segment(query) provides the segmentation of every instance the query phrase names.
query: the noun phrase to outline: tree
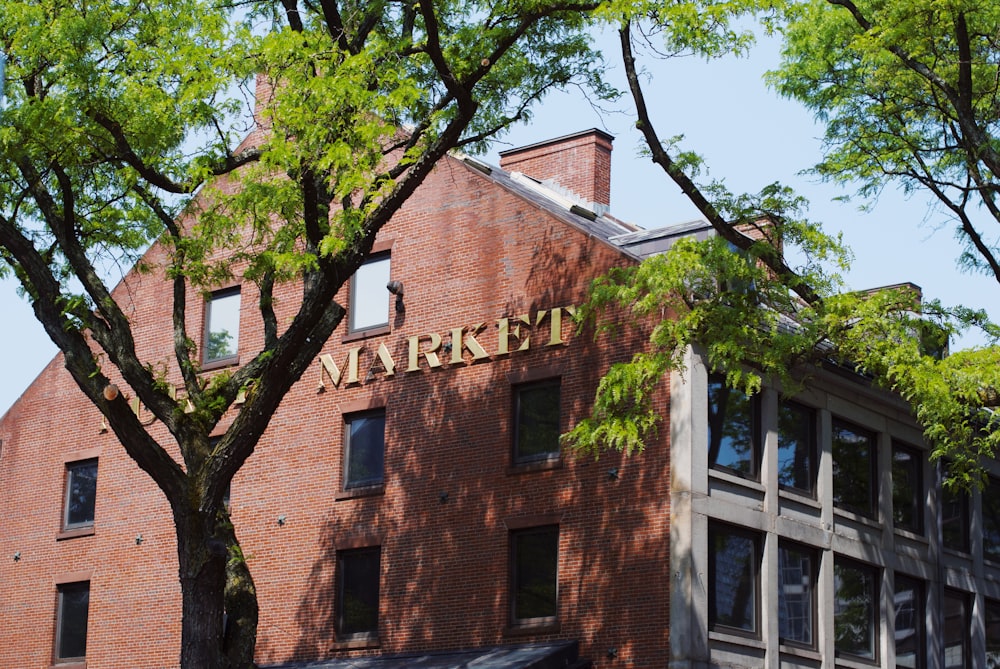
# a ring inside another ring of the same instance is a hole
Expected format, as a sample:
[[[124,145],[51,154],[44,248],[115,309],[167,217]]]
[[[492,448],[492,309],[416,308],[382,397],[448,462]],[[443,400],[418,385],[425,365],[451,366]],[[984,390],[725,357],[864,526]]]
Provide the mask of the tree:
[[[180,664],[184,668],[249,667],[253,662],[258,607],[252,581],[222,499],[230,481],[254,449],[284,394],[309,366],[346,312],[333,296],[365,259],[377,233],[449,149],[476,147],[530,113],[531,105],[552,88],[584,84],[603,96],[599,62],[583,29],[594,3],[583,0],[456,2],[452,0],[246,3],[163,0],[152,5],[134,0],[3,0],[0,44],[7,63],[0,121],[0,269],[15,274],[47,333],[61,350],[71,377],[104,416],[125,450],[166,496],[175,523],[183,610]],[[237,369],[206,374],[185,317],[190,301],[232,275],[234,266],[257,287],[265,346]],[[153,241],[168,251],[165,266],[137,268],[159,274],[172,284],[173,353],[170,359],[149,359],[134,339],[128,316],[106,280],[115,265],[133,265]],[[301,281],[302,298],[292,322],[279,324],[272,300],[277,283]],[[168,431],[181,460],[145,428],[130,408],[125,393],[137,398]],[[239,94],[255,76],[260,77],[254,123],[246,127]],[[209,438],[225,415],[233,419],[221,439]],[[251,140],[235,146],[243,131],[256,128]],[[169,387],[179,378],[183,400]],[[231,624],[223,631],[223,610]]]
[[[909,400],[932,448],[932,456],[950,458],[949,479],[956,485],[982,485],[981,457],[995,456],[1000,437],[995,409],[1000,403],[996,345],[940,356],[949,336],[972,327],[983,329],[994,345],[999,332],[982,311],[921,301],[912,287],[861,293],[846,291],[838,275],[849,264],[849,250],[804,216],[806,202],[776,182],[755,194],[732,194],[722,182],[698,183],[702,160],[679,147],[679,136],[665,141],[653,125],[637,50],[653,43],[658,54],[694,53],[706,57],[746,49],[752,40],[750,16],[761,19],[766,30],[789,24],[782,85],[823,114],[830,108],[839,114],[829,127],[830,152],[819,170],[843,178],[862,177],[863,191],[870,194],[893,178],[928,189],[946,203],[977,250],[982,239],[971,226],[974,197],[992,215],[995,190],[996,111],[996,9],[959,4],[935,48],[952,48],[950,62],[917,38],[900,46],[908,35],[934,36],[933,8],[903,21],[912,4],[872,3],[889,28],[875,29],[849,1],[769,3],[706,0],[689,4],[613,3],[606,16],[618,25],[625,72],[648,156],[695,205],[716,233],[708,241],[680,240],[664,255],[651,257],[638,266],[616,270],[594,282],[591,301],[579,314],[601,331],[621,328],[622,314],[650,332],[650,347],[611,369],[598,388],[592,415],[563,437],[571,446],[595,454],[608,447],[628,452],[640,450],[658,422],[651,402],[664,375],[682,368],[684,350],[700,345],[709,368],[724,374],[728,385],[753,394],[765,380],[777,380],[786,392],[799,388],[817,363],[833,362],[847,366]],[[975,262],[971,251],[963,259],[967,266],[991,265],[990,247]],[[902,101],[882,109],[887,90]],[[923,64],[912,54],[923,54],[941,72]]]

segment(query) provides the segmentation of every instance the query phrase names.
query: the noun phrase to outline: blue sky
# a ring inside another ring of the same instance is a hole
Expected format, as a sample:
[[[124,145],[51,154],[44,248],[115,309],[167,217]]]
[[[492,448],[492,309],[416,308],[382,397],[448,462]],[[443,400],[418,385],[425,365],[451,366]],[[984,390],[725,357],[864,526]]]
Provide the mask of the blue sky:
[[[860,211],[861,201],[833,201],[850,191],[800,175],[820,158],[822,128],[814,123],[811,113],[791,101],[780,99],[761,82],[762,74],[777,65],[777,45],[771,41],[754,50],[748,58],[708,62],[691,58],[649,64],[652,77],[646,84],[648,103],[653,112],[653,122],[661,137],[684,134],[684,148],[696,151],[705,158],[712,178],[723,179],[732,192],[755,191],[776,180],[794,187],[811,201],[810,218],[822,223],[827,231],[842,233],[855,258],[852,271],[846,277],[849,289],[862,289],[910,281],[922,287],[926,298],[988,309],[994,318],[1000,317],[1000,291],[992,279],[959,273],[954,262],[961,251],[944,216],[931,210],[928,199],[920,195],[907,199],[892,190],[884,193],[869,212]],[[698,214],[657,166],[637,155],[639,138],[625,98],[611,114],[599,114],[578,94],[561,94],[548,99],[528,125],[516,129],[504,138],[498,149],[520,146],[597,126],[616,136],[612,161],[612,214],[649,229],[698,218]],[[25,302],[16,296],[13,282],[0,282],[0,310],[9,326],[0,332],[0,348],[6,356],[0,392],[0,415],[15,401],[56,352]],[[616,64],[613,39],[604,39],[606,55]],[[620,64],[612,70],[613,83],[623,88]],[[979,344],[977,338],[965,338],[958,346]],[[487,162],[498,163],[496,151],[486,155]]]

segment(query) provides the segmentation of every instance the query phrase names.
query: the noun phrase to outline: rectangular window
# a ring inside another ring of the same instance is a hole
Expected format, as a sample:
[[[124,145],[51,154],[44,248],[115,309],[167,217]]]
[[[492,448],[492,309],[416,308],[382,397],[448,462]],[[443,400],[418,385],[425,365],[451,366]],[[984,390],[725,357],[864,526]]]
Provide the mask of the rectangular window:
[[[970,501],[968,492],[957,486],[948,486],[942,485],[941,504],[941,517],[943,546],[950,549],[967,553],[970,551]],[[942,465],[943,478],[948,479],[947,464]]]
[[[337,551],[337,633],[339,639],[360,638],[374,638],[378,633],[380,576],[381,570],[380,562],[381,550],[379,546],[360,549],[341,551]]]
[[[352,415],[345,417],[345,489],[378,485],[383,484],[384,470],[385,410],[381,409]]]
[[[760,439],[759,430],[759,401],[736,389],[728,388],[722,375],[710,375],[708,385],[708,461],[710,467],[721,469],[749,478],[756,478]]]
[[[945,669],[971,669],[970,644],[971,631],[969,597],[967,593],[949,589],[945,589],[944,593],[943,622],[943,629],[945,661],[944,665]]]
[[[56,657],[57,661],[82,661],[86,657],[90,585],[88,581],[59,585],[57,591],[57,600]]]
[[[878,637],[878,595],[879,589],[878,570],[868,565],[837,557],[834,564],[834,583],[835,587],[834,610],[834,642],[837,655],[845,655],[877,661]]]
[[[213,292],[206,305],[205,336],[203,364],[217,364],[236,361],[238,354],[239,328],[240,322],[240,287]]]
[[[725,628],[729,630],[756,636],[760,634],[759,615],[760,583],[760,540],[757,534],[725,525],[710,525],[709,534],[709,620],[711,628]]]
[[[512,624],[519,625],[555,622],[558,611],[558,560],[559,530],[557,525],[513,531],[510,538],[511,592],[511,610]]]
[[[69,530],[94,526],[97,484],[98,461],[94,459],[66,464],[66,483],[63,522],[63,530]]]
[[[985,601],[985,629],[986,651],[986,667],[993,669],[1000,667],[1000,601],[987,599]]]
[[[557,379],[515,387],[514,392],[515,415],[513,460],[517,464],[559,458],[560,416],[560,383]]]
[[[349,315],[349,332],[357,332],[387,327],[389,323],[390,294],[387,288],[390,278],[390,257],[387,252],[372,257],[360,266],[351,280],[351,289]]]
[[[987,559],[1000,562],[1000,480],[989,476],[987,484],[982,493],[983,547],[983,556]]]
[[[815,647],[816,576],[818,572],[816,554],[814,550],[794,544],[780,543],[778,551],[778,567],[779,571],[778,594],[778,607],[779,633],[782,643],[792,643],[810,647]]]
[[[813,495],[815,488],[816,464],[817,458],[815,416],[815,412],[811,409],[795,403],[782,401],[778,407],[778,478],[780,486]]]
[[[892,484],[893,518],[895,527],[919,534],[923,532],[923,514],[925,495],[923,487],[922,466],[923,458],[918,450],[894,442],[892,453]]]
[[[926,666],[925,617],[925,599],[923,583],[916,579],[896,573],[894,578],[895,586],[893,602],[894,612],[896,667],[904,667],[908,669],[922,669]]]
[[[833,479],[833,497],[835,505],[845,510],[869,517],[875,518],[876,500],[876,442],[874,434],[835,419],[832,430]]]

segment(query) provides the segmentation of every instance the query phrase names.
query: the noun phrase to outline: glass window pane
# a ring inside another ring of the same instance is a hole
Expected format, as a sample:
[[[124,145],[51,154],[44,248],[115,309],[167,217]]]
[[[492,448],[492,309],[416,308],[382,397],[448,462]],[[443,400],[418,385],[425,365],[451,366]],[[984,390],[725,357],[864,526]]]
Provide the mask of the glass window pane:
[[[985,626],[986,648],[986,665],[987,669],[996,669],[1000,668],[1000,601],[987,599],[985,602]]]
[[[238,289],[220,292],[212,295],[207,307],[207,316],[205,354],[204,361],[209,362],[221,360],[236,356],[238,352],[238,347],[240,312],[240,293]]]
[[[388,325],[390,296],[386,286],[390,280],[390,256],[381,255],[367,261],[358,268],[351,281],[351,299],[349,311],[349,331],[359,331]]]
[[[987,485],[982,494],[983,532],[983,549],[984,557],[991,560],[1000,561],[1000,480],[990,477]]]
[[[875,498],[874,475],[875,442],[874,435],[840,422],[835,422],[832,431],[833,469],[833,493],[834,503],[840,508],[870,517],[874,517],[874,502]]]
[[[812,647],[814,642],[815,577],[816,573],[815,552],[809,549],[792,545],[780,545],[778,550],[779,586],[778,596],[779,618],[779,634],[783,642],[793,642]]]
[[[874,660],[876,656],[877,623],[876,619],[877,609],[877,591],[876,570],[867,566],[844,560],[836,560],[834,571],[835,592],[834,613],[835,648],[838,654],[843,653]]]
[[[783,486],[800,490],[812,494],[814,489],[815,471],[815,433],[814,412],[809,408],[790,402],[781,402],[778,408],[778,482]]]
[[[385,417],[384,410],[355,416],[348,419],[347,424],[346,465],[345,488],[377,484],[383,482]]]
[[[708,405],[709,466],[723,468],[745,476],[756,476],[757,429],[756,410],[757,403],[739,390],[729,388],[722,378],[713,375],[709,380],[708,389]]]
[[[514,532],[511,536],[512,540],[512,565],[513,573],[512,584],[512,613],[515,623],[542,618],[553,618],[557,616],[558,545],[559,541],[558,527],[546,527]]]
[[[346,636],[378,633],[379,594],[380,582],[380,547],[338,552],[338,634]]]
[[[719,625],[752,633],[758,633],[757,613],[758,609],[759,552],[757,538],[753,535],[743,531],[723,526],[712,526],[710,530],[709,580],[710,588],[709,596],[710,622],[712,626]]]
[[[559,381],[517,388],[516,396],[515,462],[525,462],[550,458],[559,454],[560,419],[560,390]]]
[[[944,547],[961,552],[970,552],[970,537],[969,533],[970,519],[969,494],[963,488],[950,486],[942,486],[941,507],[942,538]],[[947,465],[943,465],[943,478],[948,478]]]
[[[98,464],[96,460],[67,465],[67,483],[64,524],[65,528],[71,528],[88,526],[94,524],[96,497],[97,474]]]
[[[911,669],[923,669],[925,665],[925,642],[924,638],[925,620],[925,604],[923,584],[918,580],[896,573],[895,578],[894,611],[895,629],[894,635],[896,659],[896,666]]]
[[[922,481],[922,455],[917,450],[894,444],[892,457],[893,515],[895,527],[919,533],[923,531],[923,507],[924,495]]]
[[[57,647],[56,654],[58,659],[82,658],[86,656],[88,619],[89,615],[89,582],[60,585],[58,591],[58,616]]]
[[[966,593],[946,589],[944,595],[944,610],[943,614],[945,657],[944,669],[971,669],[968,640],[971,633],[969,616],[970,612],[969,599]]]

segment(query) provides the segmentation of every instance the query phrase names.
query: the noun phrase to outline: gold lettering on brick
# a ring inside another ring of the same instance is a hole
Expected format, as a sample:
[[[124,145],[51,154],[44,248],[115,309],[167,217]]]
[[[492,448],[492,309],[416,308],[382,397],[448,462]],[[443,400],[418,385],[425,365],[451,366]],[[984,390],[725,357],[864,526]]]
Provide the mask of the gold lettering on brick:
[[[336,364],[333,358],[330,354],[323,354],[319,356],[321,366],[321,382],[322,380],[322,372],[325,370],[334,386],[338,388],[342,378],[346,384],[359,383],[359,359],[360,347],[353,347],[348,352],[347,369],[346,378],[344,378],[342,371]]]
[[[408,363],[407,372],[419,371],[419,356],[423,353],[429,368],[436,368],[442,365],[437,352],[440,348],[442,341],[441,336],[436,333],[430,333],[425,335],[413,336],[408,337]],[[430,347],[423,351],[419,351],[419,343],[421,339],[430,339]]]
[[[485,322],[465,328],[461,327],[451,329],[452,347],[451,363],[455,364],[459,364],[463,362],[463,353],[466,348],[472,355],[474,360],[486,359],[490,357],[485,350],[475,338],[475,335],[485,326]]]
[[[376,370],[376,364],[381,363],[386,377],[390,377],[394,375],[395,371],[395,363],[388,349],[384,343],[380,343],[377,352],[376,357],[369,369],[368,374],[368,378],[372,377]]]
[[[530,332],[526,333],[522,336],[521,331],[521,324],[531,327],[531,322],[528,313],[515,318],[512,327],[509,318],[502,318],[498,320],[498,344],[497,355],[505,355],[510,353],[510,339],[512,337],[521,342],[516,351],[525,351],[529,349],[530,343]]]

